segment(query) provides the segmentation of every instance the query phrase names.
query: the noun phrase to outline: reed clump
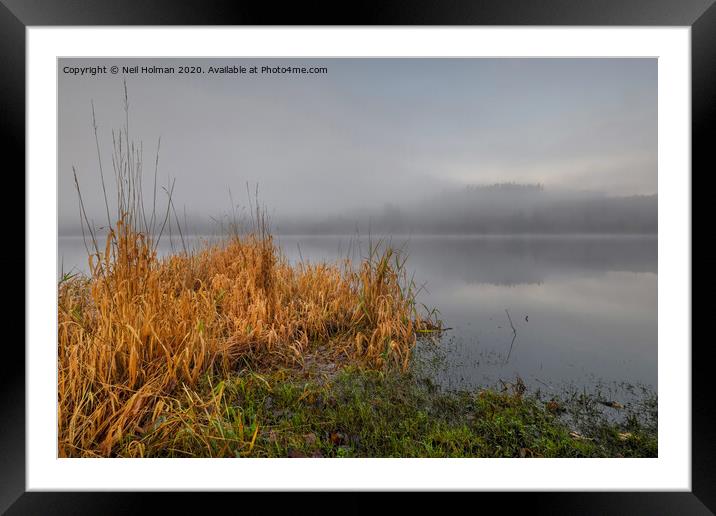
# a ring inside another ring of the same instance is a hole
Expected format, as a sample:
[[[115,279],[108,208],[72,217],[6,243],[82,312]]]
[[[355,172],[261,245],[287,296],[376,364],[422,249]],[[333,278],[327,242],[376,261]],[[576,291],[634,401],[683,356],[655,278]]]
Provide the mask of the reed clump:
[[[418,331],[436,327],[435,319],[421,315],[416,306],[414,285],[407,280],[402,254],[388,246],[373,246],[368,256],[355,266],[350,262],[289,264],[266,231],[232,235],[220,244],[206,245],[197,250],[158,258],[151,239],[122,217],[108,233],[104,253],[90,254],[90,277],[75,277],[60,283],[58,308],[59,404],[59,447],[61,456],[107,456],[116,452],[126,434],[152,426],[170,409],[177,392],[193,388],[203,373],[226,375],[247,361],[264,367],[300,365],[305,355],[319,346],[332,357],[371,368],[407,368]]]

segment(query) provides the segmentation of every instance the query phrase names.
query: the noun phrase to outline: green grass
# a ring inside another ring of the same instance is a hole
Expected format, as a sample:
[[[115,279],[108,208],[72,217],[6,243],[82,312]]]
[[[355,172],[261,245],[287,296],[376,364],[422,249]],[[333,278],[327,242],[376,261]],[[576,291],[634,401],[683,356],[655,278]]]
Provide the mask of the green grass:
[[[219,382],[206,376],[201,384],[202,401],[186,399],[178,412],[184,414],[183,429],[168,436],[161,431],[161,424],[144,434],[126,437],[140,442],[145,456],[264,457],[652,457],[657,455],[656,429],[629,417],[624,423],[610,422],[591,413],[577,432],[551,410],[543,400],[515,389],[502,392],[493,389],[445,393],[428,381],[409,373],[385,373],[348,368],[329,377],[285,370],[260,375],[245,371]]]

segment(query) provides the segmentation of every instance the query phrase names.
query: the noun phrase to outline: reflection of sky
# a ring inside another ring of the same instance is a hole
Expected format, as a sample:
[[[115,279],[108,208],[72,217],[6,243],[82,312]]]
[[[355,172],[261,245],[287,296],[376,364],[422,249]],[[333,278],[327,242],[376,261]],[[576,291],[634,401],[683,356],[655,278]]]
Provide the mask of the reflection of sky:
[[[406,245],[409,271],[419,285],[426,284],[418,299],[429,306],[438,308],[446,325],[451,328],[443,345],[448,351],[449,381],[483,383],[518,375],[533,385],[569,383],[581,385],[599,380],[641,383],[657,387],[657,238],[455,238],[421,237],[411,239]],[[277,242],[290,260],[335,260],[352,254],[357,257],[359,244],[349,237],[294,237],[278,236]],[[66,271],[73,265],[87,270],[81,239],[60,238],[60,251]],[[513,335],[504,309],[509,311],[518,334],[509,361],[505,364]],[[169,251],[166,240],[161,251]],[[363,250],[368,242],[361,239]]]
[[[444,343],[449,352],[451,381],[483,383],[519,375],[529,383],[543,385],[538,382],[592,384],[597,380],[639,383],[657,386],[657,238],[443,238],[421,237],[411,239],[406,245],[409,269],[415,272],[415,282],[427,286],[420,294],[420,301],[438,308],[446,325],[452,328]],[[279,241],[291,259],[298,259],[298,241],[303,259],[334,258],[347,255],[348,239],[335,237],[280,237]],[[518,334],[509,362],[505,363],[513,335],[504,309],[509,311]]]
[[[657,59],[310,59],[279,63],[329,67],[327,75],[217,76],[128,75],[131,135],[144,143],[146,172],[152,178],[157,137],[162,137],[159,176],[163,185],[167,174],[176,177],[175,204],[204,217],[229,211],[229,187],[237,199],[245,200],[245,182],[259,183],[263,202],[278,215],[326,215],[362,208],[380,208],[387,202],[426,197],[438,190],[467,184],[511,181],[546,184],[549,188],[590,189],[615,194],[652,194],[657,192]],[[59,73],[59,203],[61,224],[77,224],[77,208],[71,166],[76,165],[90,216],[102,221],[103,208],[89,101],[94,100],[105,172],[111,175],[111,129],[122,125],[122,76],[72,76]],[[248,59],[220,59],[213,65],[252,64]],[[62,59],[59,66],[87,64],[84,60]],[[118,65],[137,64],[139,60],[117,60]],[[182,64],[212,64],[183,59]],[[170,64],[165,60],[151,60],[154,65]]]

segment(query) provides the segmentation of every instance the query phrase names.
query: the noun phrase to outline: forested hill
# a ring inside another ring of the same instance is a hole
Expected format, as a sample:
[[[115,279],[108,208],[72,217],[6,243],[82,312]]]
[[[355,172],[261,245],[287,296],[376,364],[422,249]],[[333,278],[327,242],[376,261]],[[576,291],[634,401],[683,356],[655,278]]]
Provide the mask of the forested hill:
[[[425,199],[390,203],[385,205],[382,210],[348,213],[334,217],[299,217],[292,220],[276,220],[278,233],[340,233],[369,230],[375,233],[454,233],[458,234],[551,233],[657,233],[658,205],[657,195],[613,196],[592,192],[568,191],[551,191],[540,184],[526,184],[504,183],[484,186],[471,186],[459,190],[441,192]]]

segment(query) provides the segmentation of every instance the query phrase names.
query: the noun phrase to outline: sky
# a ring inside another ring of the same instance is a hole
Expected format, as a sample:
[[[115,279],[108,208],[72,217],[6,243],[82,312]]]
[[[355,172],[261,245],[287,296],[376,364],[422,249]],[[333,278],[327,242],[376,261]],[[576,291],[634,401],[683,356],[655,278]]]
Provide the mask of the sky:
[[[158,173],[161,185],[175,177],[174,205],[201,216],[219,216],[231,210],[231,196],[235,203],[247,200],[246,184],[259,185],[260,198],[274,217],[327,216],[395,204],[473,185],[501,182],[540,183],[553,190],[591,190],[613,195],[657,194],[657,59],[457,59],[445,58],[431,59],[59,59],[59,112],[58,195],[60,232],[74,232],[80,221],[71,167],[75,166],[89,217],[101,220],[104,208],[92,121],[91,102],[95,107],[99,145],[106,177],[111,177],[112,133],[124,125],[123,80],[127,82],[131,138],[144,145],[145,181],[152,184],[157,142],[161,136]],[[245,66],[300,66],[328,68],[326,74],[123,74],[122,66],[152,66]],[[120,66],[118,74],[65,74],[64,68],[95,66]]]

